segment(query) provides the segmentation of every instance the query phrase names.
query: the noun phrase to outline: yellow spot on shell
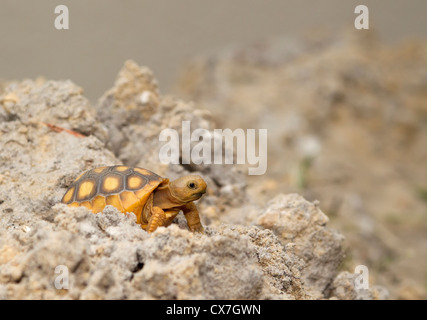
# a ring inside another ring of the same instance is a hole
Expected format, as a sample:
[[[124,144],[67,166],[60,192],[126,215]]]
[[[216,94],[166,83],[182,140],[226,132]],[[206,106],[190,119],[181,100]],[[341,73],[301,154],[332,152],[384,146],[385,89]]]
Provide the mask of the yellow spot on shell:
[[[130,168],[126,166],[119,166],[114,169],[117,171],[118,171],[122,172],[127,170],[128,169]]]
[[[102,189],[106,192],[117,192],[121,184],[121,177],[112,175],[106,177],[103,183],[103,187]]]
[[[79,203],[75,202],[72,203],[67,206],[74,207],[78,207],[79,205]]]
[[[77,195],[77,200],[81,200],[85,199],[91,195],[94,191],[94,182],[91,180],[87,180],[80,184]]]
[[[140,168],[134,168],[134,172],[135,171],[145,176],[149,176],[153,175],[153,173],[147,170]]]
[[[69,189],[64,196],[62,200],[63,203],[67,203],[71,201],[74,193],[75,187],[73,187]]]
[[[93,172],[100,174],[101,173],[108,167],[104,166],[102,167],[100,167],[93,169]]]
[[[137,189],[142,187],[142,186],[145,182],[145,180],[140,177],[136,176],[129,176],[127,180],[127,187],[130,189]]]

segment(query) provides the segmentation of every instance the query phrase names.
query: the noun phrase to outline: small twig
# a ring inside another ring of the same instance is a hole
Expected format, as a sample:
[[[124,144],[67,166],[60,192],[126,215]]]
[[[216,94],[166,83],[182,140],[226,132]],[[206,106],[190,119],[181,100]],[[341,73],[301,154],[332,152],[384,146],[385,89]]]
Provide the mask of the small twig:
[[[58,133],[63,131],[75,136],[79,138],[85,138],[86,136],[82,134],[75,131],[63,128],[56,125],[54,125],[49,123],[41,122],[44,124],[49,127],[52,131],[57,132],[59,132]]]

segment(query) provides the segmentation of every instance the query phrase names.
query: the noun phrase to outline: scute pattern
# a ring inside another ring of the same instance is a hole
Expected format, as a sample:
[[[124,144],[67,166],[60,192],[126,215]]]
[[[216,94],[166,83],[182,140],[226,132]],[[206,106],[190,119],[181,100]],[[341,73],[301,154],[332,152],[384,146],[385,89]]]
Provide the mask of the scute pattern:
[[[165,179],[152,172],[145,169],[128,167],[122,166],[101,167],[90,170],[79,176],[70,186],[68,190],[64,195],[61,202],[72,206],[84,206],[96,213],[102,211],[105,205],[111,204],[123,212],[131,211],[138,215],[136,211],[140,211],[151,193],[156,189],[158,185],[164,181]]]

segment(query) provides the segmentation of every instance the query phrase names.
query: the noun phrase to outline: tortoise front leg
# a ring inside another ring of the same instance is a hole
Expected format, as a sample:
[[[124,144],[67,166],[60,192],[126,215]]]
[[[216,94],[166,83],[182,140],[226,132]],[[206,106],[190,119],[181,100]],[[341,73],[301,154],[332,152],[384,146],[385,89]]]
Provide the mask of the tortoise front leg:
[[[196,206],[193,202],[191,202],[182,207],[182,208],[185,218],[186,218],[189,229],[194,232],[204,233],[204,229],[202,225],[201,224],[198,210]]]
[[[161,226],[165,226],[167,221],[167,218],[164,211],[161,208],[157,207],[152,207],[151,212],[151,217],[150,217],[147,225],[145,230],[149,233],[153,232],[154,231],[159,227]]]

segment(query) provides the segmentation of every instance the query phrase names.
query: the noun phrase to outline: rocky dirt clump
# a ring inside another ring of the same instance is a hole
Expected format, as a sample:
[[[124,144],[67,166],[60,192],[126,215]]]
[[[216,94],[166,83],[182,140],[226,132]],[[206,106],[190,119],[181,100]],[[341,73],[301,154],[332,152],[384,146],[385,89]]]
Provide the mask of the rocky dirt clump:
[[[211,130],[214,126],[210,114],[178,99],[160,95],[154,77],[149,70],[128,61],[120,72],[113,88],[106,92],[96,107],[91,106],[78,87],[69,81],[24,81],[7,83],[0,95],[0,298],[5,299],[298,299],[355,298],[351,280],[341,285],[338,269],[343,257],[342,236],[326,226],[328,219],[320,210],[317,203],[313,204],[297,195],[280,195],[262,208],[246,193],[247,180],[244,175],[232,166],[164,165],[158,162],[159,134],[162,129],[170,127],[179,130],[182,120],[191,120],[194,125]],[[210,191],[199,203],[202,221],[206,228],[206,234],[196,234],[189,232],[182,215],[168,228],[161,228],[148,235],[136,222],[134,213],[122,214],[109,205],[96,216],[85,208],[71,208],[59,203],[66,189],[81,172],[98,166],[121,164],[141,166],[171,178],[190,172],[197,172],[207,180]],[[65,269],[68,273],[68,287],[63,277]],[[367,298],[382,298],[386,297],[372,294]],[[236,213],[234,220],[228,218],[231,212]]]

